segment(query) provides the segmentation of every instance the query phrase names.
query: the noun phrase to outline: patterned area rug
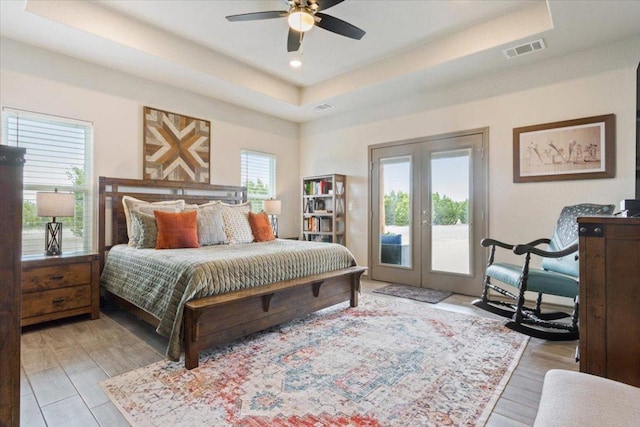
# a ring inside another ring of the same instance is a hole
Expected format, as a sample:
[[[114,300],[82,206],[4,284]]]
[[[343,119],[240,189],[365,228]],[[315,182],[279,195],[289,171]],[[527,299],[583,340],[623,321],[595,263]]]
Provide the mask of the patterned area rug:
[[[483,425],[517,364],[527,342],[528,337],[504,328],[499,321],[450,312],[426,306],[417,310],[415,305],[402,300],[379,298],[373,295],[363,295],[357,309],[342,304],[201,354],[199,367],[190,371],[185,370],[182,363],[163,361],[105,380],[102,387],[131,424],[135,426],[368,426],[429,426],[444,425],[467,426]]]
[[[452,295],[451,292],[419,287],[400,284],[391,284],[374,290],[373,292],[394,296],[411,299],[423,302],[432,303],[437,303]]]

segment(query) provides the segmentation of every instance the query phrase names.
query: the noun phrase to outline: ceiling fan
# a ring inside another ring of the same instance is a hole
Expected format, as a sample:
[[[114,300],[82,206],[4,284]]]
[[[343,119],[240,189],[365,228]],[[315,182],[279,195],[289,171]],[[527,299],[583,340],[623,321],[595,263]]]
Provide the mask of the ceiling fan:
[[[345,0],[289,0],[285,2],[289,5],[289,11],[270,11],[247,13],[227,16],[226,19],[231,22],[270,19],[287,17],[289,25],[289,30],[287,44],[287,51],[292,52],[297,51],[300,47],[305,32],[316,26],[331,32],[347,37],[359,40],[365,35],[365,31],[347,22],[321,12],[344,1]]]

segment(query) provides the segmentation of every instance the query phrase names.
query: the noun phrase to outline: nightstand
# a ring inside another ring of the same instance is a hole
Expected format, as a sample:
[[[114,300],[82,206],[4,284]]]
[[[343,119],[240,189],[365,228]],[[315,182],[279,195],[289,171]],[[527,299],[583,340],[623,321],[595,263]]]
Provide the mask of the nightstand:
[[[99,255],[92,253],[77,252],[58,256],[26,256],[22,258],[22,306],[21,327],[47,321],[83,314],[90,314],[92,319],[99,319],[99,272],[100,268]]]

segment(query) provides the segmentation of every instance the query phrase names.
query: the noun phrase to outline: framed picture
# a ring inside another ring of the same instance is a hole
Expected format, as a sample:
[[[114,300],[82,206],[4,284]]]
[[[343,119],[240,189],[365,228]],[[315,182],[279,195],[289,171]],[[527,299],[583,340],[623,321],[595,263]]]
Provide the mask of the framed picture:
[[[513,181],[517,183],[565,180],[611,178],[615,177],[615,114],[598,116],[523,127],[513,129]]]
[[[210,183],[210,122],[208,121],[148,107],[144,107],[144,134],[143,163],[144,179],[149,179],[201,183]]]

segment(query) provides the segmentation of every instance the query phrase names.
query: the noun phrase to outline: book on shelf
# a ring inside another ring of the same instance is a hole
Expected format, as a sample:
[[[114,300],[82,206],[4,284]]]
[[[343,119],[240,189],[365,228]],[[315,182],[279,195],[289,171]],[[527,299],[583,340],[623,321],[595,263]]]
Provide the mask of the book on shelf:
[[[331,235],[318,235],[312,234],[306,236],[306,240],[309,241],[320,242],[331,243],[332,239]]]
[[[320,218],[316,217],[309,217],[304,220],[303,229],[303,231],[316,232],[320,231]]]
[[[304,191],[305,195],[309,196],[314,195],[330,195],[332,188],[332,182],[327,180],[319,180],[317,181],[307,181],[304,185]]]
[[[331,182],[326,180],[322,180],[321,182],[320,180],[320,194],[329,194],[329,192],[332,188],[332,184]]]
[[[321,217],[308,217],[303,219],[303,232],[326,232],[331,233],[333,224],[332,218],[328,217],[323,218]]]

